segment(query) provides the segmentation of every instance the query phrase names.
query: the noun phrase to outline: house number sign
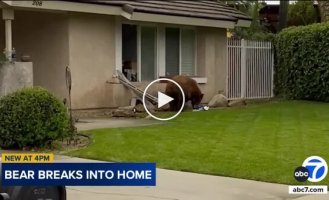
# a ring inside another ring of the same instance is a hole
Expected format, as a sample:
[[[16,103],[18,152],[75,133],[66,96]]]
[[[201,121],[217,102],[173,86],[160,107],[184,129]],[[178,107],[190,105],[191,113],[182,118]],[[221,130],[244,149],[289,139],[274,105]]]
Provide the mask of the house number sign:
[[[43,4],[42,0],[33,0],[32,3],[33,6],[42,6],[42,2]]]

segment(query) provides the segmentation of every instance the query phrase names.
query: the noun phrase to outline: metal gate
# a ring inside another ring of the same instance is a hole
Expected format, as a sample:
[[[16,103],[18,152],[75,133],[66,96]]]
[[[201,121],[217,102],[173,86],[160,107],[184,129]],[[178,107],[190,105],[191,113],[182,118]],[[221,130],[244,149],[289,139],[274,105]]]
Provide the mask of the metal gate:
[[[227,88],[227,96],[229,100],[238,99],[245,99],[268,98],[273,97],[273,84],[274,54],[271,42],[259,41],[240,40],[232,39],[228,39],[227,44],[228,51]]]

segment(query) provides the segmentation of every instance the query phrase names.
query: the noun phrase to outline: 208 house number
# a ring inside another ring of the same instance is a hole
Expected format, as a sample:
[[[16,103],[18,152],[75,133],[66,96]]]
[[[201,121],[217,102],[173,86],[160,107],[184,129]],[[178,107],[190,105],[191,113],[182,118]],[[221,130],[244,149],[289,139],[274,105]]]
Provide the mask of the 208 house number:
[[[42,6],[42,2],[43,4],[42,0],[33,0],[32,3],[33,6]]]

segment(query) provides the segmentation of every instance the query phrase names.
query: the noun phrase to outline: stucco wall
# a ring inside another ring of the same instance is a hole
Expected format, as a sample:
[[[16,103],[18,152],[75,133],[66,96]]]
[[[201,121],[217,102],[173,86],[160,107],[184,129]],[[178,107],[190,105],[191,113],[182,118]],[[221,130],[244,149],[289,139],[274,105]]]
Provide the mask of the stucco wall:
[[[202,102],[209,102],[212,97],[220,92],[226,92],[226,84],[227,62],[227,48],[226,29],[206,28],[200,27],[197,31],[197,47],[198,45],[197,54],[197,71],[199,76],[204,76],[208,78],[207,84],[200,84],[201,89],[205,95]]]
[[[48,89],[61,99],[67,96],[67,92],[65,82],[65,68],[68,64],[68,44],[67,23],[67,19],[66,15],[57,13],[22,11],[15,10],[15,19],[13,22],[13,46],[16,50],[17,56],[17,61],[24,54],[30,56],[33,63],[33,69],[34,85],[46,87]],[[4,43],[4,21],[0,19],[0,49],[2,50],[5,48]]]
[[[4,96],[15,91],[24,87],[31,86],[33,86],[33,66],[31,62],[17,62],[13,63],[6,63],[2,65],[0,65],[0,97]]]
[[[72,105],[74,109],[83,109],[104,108],[128,105],[130,100],[126,95],[131,93],[120,84],[110,84],[106,82],[111,80],[112,76],[115,71],[115,18],[112,16],[84,14],[78,14],[77,13],[69,15],[69,59],[72,76]]]

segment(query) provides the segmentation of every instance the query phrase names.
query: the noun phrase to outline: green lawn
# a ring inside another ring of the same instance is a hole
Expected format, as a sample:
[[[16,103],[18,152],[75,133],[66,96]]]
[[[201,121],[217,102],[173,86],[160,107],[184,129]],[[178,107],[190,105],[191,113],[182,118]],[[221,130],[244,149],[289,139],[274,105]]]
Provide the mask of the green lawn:
[[[94,142],[88,148],[68,153],[71,155],[101,160],[114,161],[128,161],[157,162],[157,167],[185,171],[257,180],[290,184],[298,184],[293,177],[293,172],[296,167],[301,165],[305,158],[312,155],[322,156],[329,164],[329,104],[297,101],[285,102],[253,105],[242,108],[231,108],[220,110],[210,110],[206,112],[190,112],[182,113],[178,118],[165,124],[138,128],[124,128],[96,130],[92,131]],[[329,184],[328,176],[321,184]]]

